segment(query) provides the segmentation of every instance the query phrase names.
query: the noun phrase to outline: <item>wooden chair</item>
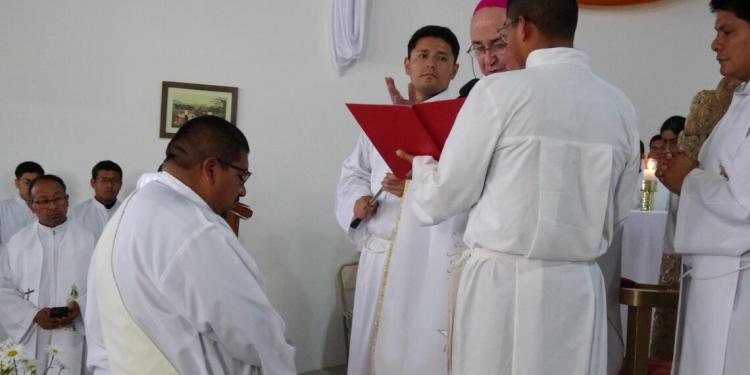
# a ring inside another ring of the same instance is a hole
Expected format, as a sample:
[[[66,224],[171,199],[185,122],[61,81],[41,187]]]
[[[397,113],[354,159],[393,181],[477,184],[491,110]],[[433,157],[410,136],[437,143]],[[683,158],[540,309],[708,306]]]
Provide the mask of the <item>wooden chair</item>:
[[[345,338],[346,357],[348,358],[350,337],[353,314],[353,310],[358,263],[350,263],[342,266],[338,273],[340,293],[342,308],[342,319]]]
[[[625,358],[621,375],[645,375],[649,374],[649,368],[664,367],[664,363],[649,363],[649,349],[651,333],[652,315],[652,308],[678,308],[679,291],[658,285],[642,284],[624,282],[620,290],[620,303],[628,306],[628,319]]]

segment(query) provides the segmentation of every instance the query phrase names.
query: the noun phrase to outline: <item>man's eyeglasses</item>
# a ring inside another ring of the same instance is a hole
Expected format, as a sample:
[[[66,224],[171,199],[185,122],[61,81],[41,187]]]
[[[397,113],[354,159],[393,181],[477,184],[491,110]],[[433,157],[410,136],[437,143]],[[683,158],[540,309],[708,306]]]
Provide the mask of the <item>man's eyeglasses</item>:
[[[507,42],[502,36],[494,41],[493,41],[489,48],[479,44],[470,46],[467,53],[473,55],[476,59],[480,59],[489,54],[494,55],[499,53],[503,51],[507,48]]]
[[[50,199],[34,200],[31,203],[40,207],[47,207],[51,204],[58,206],[68,199],[68,195],[63,195],[65,196],[61,196],[54,198]]]
[[[239,167],[233,164],[217,158],[217,159],[220,163],[236,170],[240,173],[239,178],[240,176],[241,182],[243,184],[249,179],[252,174],[253,173],[245,169]]]

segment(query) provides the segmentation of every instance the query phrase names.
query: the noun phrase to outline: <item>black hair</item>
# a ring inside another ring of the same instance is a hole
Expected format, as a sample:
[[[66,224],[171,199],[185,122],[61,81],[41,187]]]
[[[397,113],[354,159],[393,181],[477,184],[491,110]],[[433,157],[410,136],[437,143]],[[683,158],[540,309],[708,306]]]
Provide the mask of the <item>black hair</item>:
[[[712,12],[723,11],[727,11],[735,14],[739,18],[744,20],[750,23],[750,2],[747,0],[710,0],[710,8]]]
[[[15,174],[16,178],[21,178],[22,175],[26,173],[33,173],[43,175],[45,172],[43,168],[37,163],[32,161],[26,161],[21,163],[17,166],[15,170]]]
[[[662,138],[660,134],[656,134],[650,139],[649,144],[650,145],[655,141],[662,140]]]
[[[640,145],[640,154],[644,154],[645,153],[645,149],[644,144],[642,141],[639,141]]]
[[[460,51],[460,46],[456,36],[449,28],[441,26],[429,25],[417,30],[411,37],[407,46],[407,58],[411,56],[411,53],[420,39],[427,37],[432,37],[441,39],[447,43],[450,47],[454,58],[454,62],[458,60],[458,56]]]
[[[39,177],[32,181],[29,185],[29,196],[33,195],[31,193],[35,185],[40,181],[46,180],[47,181],[53,181],[58,183],[62,187],[64,192],[66,192],[66,186],[62,179],[59,177],[55,175],[50,174],[46,174]]]
[[[684,129],[686,119],[682,116],[677,116],[677,115],[669,118],[663,123],[660,129],[660,134],[667,130],[672,131],[675,135],[679,135]]]
[[[578,20],[578,6],[576,0],[508,0],[507,16],[510,21],[515,22],[522,16],[537,27],[542,34],[547,37],[572,41],[574,38]]]
[[[92,169],[92,180],[96,180],[99,171],[103,170],[108,171],[113,171],[118,173],[121,179],[123,174],[121,167],[117,164],[109,160],[105,160],[97,163]]]
[[[241,157],[241,152],[249,153],[249,145],[243,133],[234,125],[220,117],[207,115],[194,118],[182,125],[167,146],[165,162],[170,160],[183,168],[189,169],[203,162],[206,158],[213,157],[229,162],[238,161]]]

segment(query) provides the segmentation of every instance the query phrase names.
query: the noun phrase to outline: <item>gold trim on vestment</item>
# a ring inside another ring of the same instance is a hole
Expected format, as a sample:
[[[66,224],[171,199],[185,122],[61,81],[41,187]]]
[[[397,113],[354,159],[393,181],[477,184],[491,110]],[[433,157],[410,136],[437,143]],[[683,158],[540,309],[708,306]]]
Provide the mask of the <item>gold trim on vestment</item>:
[[[387,285],[387,281],[391,260],[392,252],[395,245],[401,217],[403,210],[409,183],[409,180],[406,180],[398,211],[391,236],[391,242],[386,254],[381,284],[378,295],[373,324],[373,329],[371,338],[370,359],[370,366],[372,375],[376,374],[374,363],[375,353],[380,322],[382,315],[382,311],[384,300],[385,292]]]

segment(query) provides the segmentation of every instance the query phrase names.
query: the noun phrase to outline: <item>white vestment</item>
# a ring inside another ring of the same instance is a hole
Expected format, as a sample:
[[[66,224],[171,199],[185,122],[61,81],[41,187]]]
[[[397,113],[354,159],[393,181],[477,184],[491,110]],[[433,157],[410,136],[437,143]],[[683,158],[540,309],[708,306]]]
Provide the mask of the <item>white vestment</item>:
[[[464,210],[471,209],[464,239],[468,247],[457,291],[453,324],[452,374],[460,375],[485,374],[605,374],[607,346],[605,292],[601,271],[595,260],[604,254],[628,214],[638,176],[639,145],[635,111],[625,95],[592,73],[587,55],[571,48],[534,50],[528,57],[526,69],[493,75],[480,81],[469,95],[448,138],[439,163],[428,157],[416,157],[413,164],[414,211],[421,221],[433,224]]]
[[[381,187],[381,183],[390,169],[364,133],[361,133],[353,151],[343,163],[341,175],[338,185],[335,209],[337,220],[361,252],[358,269],[348,363],[348,375],[367,375],[372,373],[372,354],[375,330],[376,313],[385,267],[387,254],[391,247],[401,208],[401,199],[389,193],[383,193],[378,199],[378,207],[375,215],[365,220],[355,229],[350,228],[350,224],[354,218],[353,209],[356,200],[363,196],[369,195],[374,196]],[[432,101],[452,98],[447,90],[427,100]],[[427,249],[428,243],[424,242],[422,247]],[[392,349],[399,350],[405,347]]]
[[[678,375],[715,375],[746,374],[750,368],[750,274],[747,270],[750,262],[750,133],[750,88],[746,82],[738,87],[728,111],[714,129],[699,153],[700,166],[689,173],[683,182],[677,215],[675,239],[675,250],[682,255],[686,268],[692,268],[683,280],[674,369]]]
[[[92,198],[73,207],[70,212],[70,216],[74,219],[77,220],[94,235],[95,239],[98,239],[105,225],[112,215],[120,206],[121,202],[117,201],[112,207],[108,209],[101,203],[94,198]]]
[[[18,194],[13,198],[0,201],[0,257],[3,252],[3,245],[10,240],[11,237],[20,230],[31,223],[35,220],[35,216],[26,203]],[[0,342],[4,341],[8,337],[0,324]]]
[[[50,330],[43,329],[33,322],[34,317],[41,308],[67,306],[73,287],[77,289],[78,294],[77,301],[83,313],[86,307],[86,289],[88,266],[94,247],[94,236],[74,220],[69,220],[54,228],[49,228],[36,222],[24,228],[11,238],[2,259],[0,290],[0,320],[11,338],[23,345],[28,358],[34,358],[44,365],[48,362],[47,349],[49,345],[58,345],[63,351],[55,357],[66,366],[68,374],[83,374],[83,368],[85,334],[82,316],[75,320],[74,326]]]
[[[192,190],[170,174],[162,171],[157,179],[134,193],[124,211],[117,229],[112,257],[112,268],[123,303],[134,320],[181,374],[251,374],[260,366],[266,374],[296,374],[293,347],[286,342],[284,323],[265,295],[263,278],[256,264],[226,223]],[[85,317],[89,332],[88,369],[96,373],[107,373],[108,369],[105,327],[101,323],[96,284],[90,283],[89,302]],[[90,281],[96,280],[98,269],[92,267]],[[98,248],[94,258],[100,256]],[[119,338],[115,333],[108,337]]]
[[[448,290],[449,272],[451,261],[457,259],[465,248],[463,237],[468,217],[467,212],[456,215],[436,225],[424,226],[419,222],[411,208],[411,193],[407,190],[389,264],[375,347],[373,365],[375,374],[419,375],[424,374],[438,375],[446,373],[446,356],[448,321]]]
[[[143,173],[139,178],[136,184],[136,188],[139,189],[143,187],[148,183],[157,179],[158,175],[159,172],[146,172],[148,173]]]
[[[0,202],[0,245],[6,244],[14,234],[33,222],[36,218],[27,204],[20,196],[16,195],[15,197],[1,201]]]

